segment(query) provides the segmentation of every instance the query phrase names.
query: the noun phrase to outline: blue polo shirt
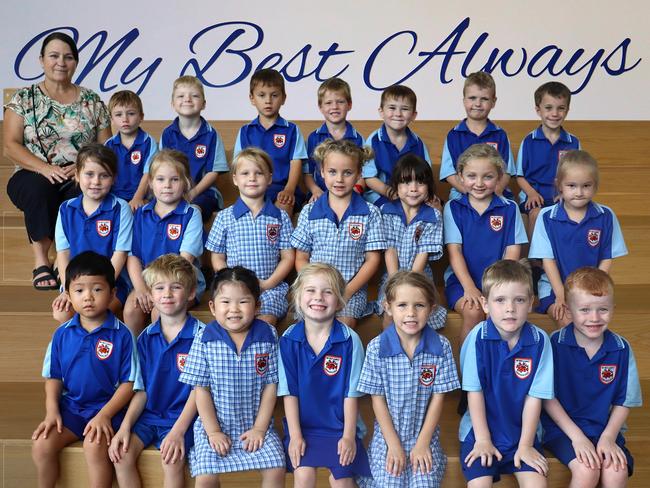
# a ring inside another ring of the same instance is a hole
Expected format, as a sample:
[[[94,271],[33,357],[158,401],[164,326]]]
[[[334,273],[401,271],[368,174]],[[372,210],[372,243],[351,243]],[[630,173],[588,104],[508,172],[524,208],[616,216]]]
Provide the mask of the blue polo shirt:
[[[141,382],[134,384],[134,390],[144,390],[147,395],[146,405],[139,419],[149,425],[171,428],[179,417],[191,392],[191,386],[178,381],[180,374],[184,371],[185,365],[192,343],[197,332],[203,328],[204,324],[192,316],[188,314],[185,324],[176,337],[169,343],[165,339],[159,319],[147,327],[139,336],[137,342],[137,347],[142,373]]]
[[[320,166],[318,162],[313,159],[313,154],[316,147],[326,140],[335,138],[329,132],[325,122],[321,127],[312,132],[308,137],[307,144],[307,152],[309,159],[303,165],[303,173],[312,175],[316,183],[323,191],[327,191],[324,181],[321,175]],[[346,122],[346,130],[342,139],[351,141],[358,146],[362,147],[364,143],[362,135],[358,133],[351,123]]]
[[[440,170],[440,181],[445,181],[448,176],[457,174],[457,162],[460,155],[473,144],[485,143],[491,145],[497,149],[505,164],[505,169],[507,174],[512,175],[516,174],[516,170],[514,158],[506,132],[501,128],[489,120],[487,126],[483,132],[479,135],[474,134],[468,127],[465,119],[448,132],[443,149]],[[452,187],[449,198],[456,199],[462,194]]]
[[[94,416],[112,397],[120,384],[127,382],[141,382],[139,364],[135,339],[129,329],[109,311],[104,323],[89,333],[81,326],[79,314],[57,328],[48,346],[43,365],[42,374],[44,378],[61,380],[63,384],[61,403],[63,407],[74,413],[84,416]]]
[[[569,416],[588,438],[599,438],[609,421],[610,411],[613,406],[640,407],[642,402],[638,372],[635,358],[629,343],[622,337],[608,330],[604,333],[602,346],[590,360],[583,347],[577,345],[573,323],[552,334],[551,339],[554,360],[555,380],[555,396]],[[541,418],[544,429],[545,441],[550,441],[562,434],[560,429],[544,411]]]
[[[113,151],[116,155],[118,163],[118,171],[111,191],[118,197],[128,201],[132,199],[137,189],[142,178],[145,166],[149,166],[152,158],[158,150],[158,146],[156,142],[150,135],[139,127],[135,140],[130,148],[127,148],[122,144],[120,132],[106,141],[105,145]]]
[[[380,128],[371,134],[366,141],[365,145],[369,146],[373,149],[374,155],[374,159],[369,160],[363,167],[362,178],[379,178],[383,183],[388,184],[392,175],[393,170],[399,158],[409,153],[413,153],[427,161],[431,165],[430,157],[426,145],[410,128],[406,127],[407,141],[403,148],[400,150],[391,142],[383,123]],[[364,198],[369,202],[373,203],[379,199],[381,195],[371,190],[367,190],[364,194]]]
[[[527,396],[543,399],[552,399],[554,394],[553,383],[553,356],[549,338],[543,330],[527,322],[522,327],[519,339],[513,349],[509,350],[507,342],[503,340],[490,318],[474,327],[462,345],[460,360],[462,375],[462,389],[469,392],[483,392],[487,422],[493,444],[503,454],[514,453],[521,437],[523,407]],[[475,442],[469,409],[460,421],[459,438],[462,442]]]
[[[528,242],[521,216],[515,202],[502,197],[494,195],[487,209],[480,215],[471,205],[467,195],[463,194],[457,199],[448,201],[443,210],[443,227],[445,244],[461,244],[464,258],[469,272],[477,288],[481,289],[482,274],[486,268],[495,262],[503,258],[506,248],[511,245],[524,244]],[[450,265],[444,274],[446,283],[454,274]]]
[[[562,129],[558,140],[553,144],[546,138],[541,125],[525,137],[519,148],[516,166],[516,176],[523,176],[532,187],[544,198],[545,202],[552,202],[556,194],[555,181],[559,159],[568,150],[580,149],[580,143],[577,137]],[[525,192],[521,191],[519,197],[521,203],[525,202],[527,198]]]
[[[110,258],[117,251],[131,251],[133,217],[127,202],[109,193],[92,215],[86,215],[83,206],[83,195],[63,202],[60,206],[55,229],[55,241],[57,251],[70,250],[70,259],[82,252],[90,250]]]
[[[262,126],[258,117],[249,123],[241,127],[237,136],[233,152],[233,158],[246,147],[253,146],[260,148],[269,154],[273,162],[273,169],[272,182],[277,185],[286,185],[289,176],[290,162],[294,160],[307,160],[307,153],[303,137],[298,127],[293,123],[278,116],[274,124],[267,129]]]
[[[364,360],[364,350],[359,336],[350,328],[337,320],[334,320],[330,336],[319,354],[315,354],[308,342],[305,333],[305,322],[301,321],[289,327],[279,341],[280,354],[278,396],[294,396],[298,398],[300,423],[303,434],[312,434],[333,437],[340,437],[344,427],[344,399],[350,397],[360,397],[364,394],[356,390]]]

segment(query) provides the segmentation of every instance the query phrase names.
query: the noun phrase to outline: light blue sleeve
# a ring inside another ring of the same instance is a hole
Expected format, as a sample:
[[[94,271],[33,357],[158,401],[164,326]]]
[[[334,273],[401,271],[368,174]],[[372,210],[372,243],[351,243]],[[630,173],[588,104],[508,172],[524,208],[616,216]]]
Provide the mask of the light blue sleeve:
[[[220,212],[218,212],[208,236],[205,246],[206,249],[212,252],[222,254],[226,254],[228,232],[226,231],[229,227],[228,222],[232,214],[232,208],[230,207]]]
[[[313,246],[313,237],[309,231],[309,222],[308,217],[312,207],[313,207],[313,203],[312,203],[305,206],[300,213],[297,225],[291,236],[291,245],[296,249],[311,254]]]
[[[518,154],[516,162],[515,172],[514,175],[517,176],[525,176],[523,172],[523,156],[524,152],[523,151],[526,138],[524,138],[521,143],[519,147]]]
[[[203,229],[200,211],[194,207],[190,207],[190,211],[192,212],[192,216],[187,224],[187,228],[183,234],[182,241],[178,252],[186,252],[199,259],[203,252]]]
[[[277,395],[278,397],[283,396],[289,396],[289,391],[287,379],[284,365],[282,357],[282,353],[278,352],[278,380]]]
[[[65,250],[70,249],[70,245],[64,230],[61,215],[61,210],[66,203],[67,202],[63,202],[59,208],[55,229],[55,242],[56,252]]]
[[[455,175],[457,172],[455,167],[448,147],[448,143],[446,139],[442,151],[442,156],[441,161],[439,178],[441,181],[445,180],[448,176]]]
[[[47,348],[43,363],[42,372],[42,378],[52,378],[51,372],[52,356],[52,341],[50,341]]]
[[[423,150],[425,162],[426,160],[430,166],[432,166],[432,162],[430,156],[427,145],[422,141]]]
[[[295,125],[294,128],[296,135],[296,142],[291,156],[291,160],[296,160],[298,159],[303,160],[307,160],[308,156],[305,142],[303,137],[297,125]]]
[[[629,348],[628,368],[627,389],[625,399],[623,406],[628,407],[642,407],[642,398],[639,377],[636,360],[633,352],[628,341],[624,340],[625,345]]]
[[[130,373],[128,381],[134,382],[133,390],[144,390],[144,385],[137,349],[137,342],[135,337],[131,331],[129,331],[131,337],[132,343],[131,359],[130,368]],[[122,325],[126,327],[123,323]]]
[[[154,138],[150,135],[147,136],[150,142],[150,149],[145,161],[143,169],[143,174],[148,174],[151,163],[153,158],[158,151],[158,145]]]
[[[462,376],[462,390],[467,391],[482,391],[482,387],[478,373],[478,367],[476,353],[476,345],[477,337],[482,331],[483,321],[474,327],[470,332],[463,343],[461,348],[460,361]]]
[[[227,163],[225,150],[223,142],[219,133],[213,128],[216,136],[215,147],[214,159],[211,171],[214,172],[224,173],[230,171]]]
[[[120,206],[120,222],[118,234],[114,252],[121,251],[130,252],[131,248],[133,231],[133,216],[130,208],[127,202],[117,197],[117,201]]]
[[[243,128],[244,127],[240,128],[237,134],[236,140],[234,145],[232,158],[234,160],[236,156],[240,153],[243,148],[242,149],[241,137],[241,133],[243,129]]]
[[[556,259],[546,230],[544,214],[552,209],[554,207],[548,207],[541,210],[538,215],[531,240],[529,255],[528,258],[549,259]]]
[[[443,225],[444,243],[447,244],[453,243],[454,244],[462,244],[463,242],[462,236],[458,227],[453,217],[451,206],[451,202],[447,202],[443,210]]]
[[[612,258],[620,257],[628,254],[628,250],[625,243],[619,221],[616,216],[612,210],[608,208],[611,214],[612,218],[612,233],[611,254]]]
[[[367,234],[364,251],[373,251],[386,249],[386,241],[384,238],[381,213],[377,207],[369,203],[370,213],[368,220],[368,225]]]
[[[366,395],[362,392],[358,391],[358,386],[362,368],[363,367],[365,355],[363,345],[357,333],[348,328],[350,333],[351,339],[353,343],[352,354],[352,361],[348,388],[347,397],[360,397]]]
[[[506,136],[506,138],[508,145],[508,154],[509,152],[508,160],[506,166],[507,166],[506,171],[509,175],[516,175],[516,167],[514,158],[510,143],[509,144],[509,140]]]
[[[291,241],[291,237],[293,229],[293,225],[289,216],[284,210],[280,210],[281,214],[281,219],[280,238],[278,244],[279,249],[292,249]]]
[[[528,239],[526,231],[524,226],[522,217],[518,207],[517,207],[515,203],[511,204],[516,206],[514,211],[515,217],[515,225],[514,230],[515,234],[514,239],[515,244],[524,244],[528,243]]]
[[[531,384],[528,394],[529,396],[542,399],[550,399],[554,398],[554,368],[552,348],[548,335],[542,329],[534,326],[542,338],[544,344],[542,353],[540,357],[539,364],[536,369],[535,376]]]
[[[367,178],[378,177],[378,170],[374,158],[369,160],[363,165],[362,170],[362,177]],[[375,135],[378,131],[375,131],[365,140],[364,145],[372,148],[372,140]]]

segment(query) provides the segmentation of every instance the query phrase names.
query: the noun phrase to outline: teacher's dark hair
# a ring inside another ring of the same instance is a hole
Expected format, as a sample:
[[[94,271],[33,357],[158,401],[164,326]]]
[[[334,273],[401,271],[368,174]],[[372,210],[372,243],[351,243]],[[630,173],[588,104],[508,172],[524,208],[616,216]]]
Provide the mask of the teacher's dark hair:
[[[48,35],[44,40],[41,47],[40,53],[41,57],[45,55],[45,48],[50,41],[57,40],[64,42],[70,47],[73,56],[76,62],[79,63],[79,55],[76,43],[69,35],[59,32],[55,32]]]

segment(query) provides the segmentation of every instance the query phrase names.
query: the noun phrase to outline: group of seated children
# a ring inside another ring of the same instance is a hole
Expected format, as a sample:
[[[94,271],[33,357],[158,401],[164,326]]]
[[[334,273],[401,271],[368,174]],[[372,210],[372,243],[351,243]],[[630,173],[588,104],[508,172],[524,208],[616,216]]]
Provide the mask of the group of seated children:
[[[227,209],[215,186],[217,175],[229,171],[220,135],[200,116],[206,100],[199,80],[186,76],[175,80],[171,103],[178,116],[163,132],[160,146],[139,127],[143,114],[141,102],[133,92],[117,92],[108,104],[118,134],[104,145],[92,144],[80,149],[75,173],[82,195],[61,205],[56,230],[57,261],[63,281],[61,294],[53,301],[54,317],[63,324],[50,344],[45,363],[47,415],[35,433],[34,456],[41,486],[52,486],[58,476],[57,451],[82,437],[94,486],[110,481],[114,462],[120,486],[138,486],[137,455],[149,443],[160,447],[169,486],[181,485],[185,453],[198,486],[216,486],[219,472],[262,469],[264,486],[284,486],[284,469],[295,470],[296,486],[314,486],[317,465],[330,468],[332,486],[409,486],[440,486],[446,462],[438,440],[443,393],[460,387],[449,342],[437,333],[447,318],[432,282],[430,261],[440,259],[446,244],[450,265],[444,276],[447,305],[463,316],[461,366],[469,408],[460,425],[463,470],[472,487],[489,486],[499,473],[515,473],[522,486],[543,486],[548,467],[535,434],[543,399],[556,430],[550,448],[579,478],[619,487],[632,462],[618,435],[629,407],[641,404],[634,360],[627,342],[606,330],[613,306],[613,287],[607,275],[613,258],[627,254],[618,222],[610,209],[591,201],[598,186],[597,163],[561,125],[569,108],[570,92],[558,82],[541,85],[534,97],[542,125],[523,140],[515,166],[506,133],[487,118],[496,101],[494,81],[486,72],[468,76],[463,97],[467,118],[448,133],[439,176],[454,187],[442,213],[426,145],[408,126],[416,117],[416,94],[404,85],[384,90],[379,111],[384,123],[365,143],[346,117],[352,103],[348,84],[339,79],[326,80],[318,91],[318,104],[326,122],[309,136],[307,148],[297,126],[278,115],[286,97],[282,75],[269,68],[252,75],[249,98],[260,116],[239,130],[230,172],[240,197]],[[556,364],[566,354],[592,372],[567,387],[567,375],[553,377],[553,355],[545,333],[525,321],[534,301],[530,271],[517,262],[531,235],[529,258],[542,259],[543,273],[538,285],[541,312],[548,312],[563,328],[553,339]],[[207,288],[199,263],[206,247],[216,277],[210,289],[210,309],[216,320],[205,327],[186,313]],[[359,439],[357,396],[370,393],[377,421],[368,457]],[[369,344],[366,359],[355,329],[359,319],[372,313],[383,315],[385,331]],[[289,311],[287,276],[295,268],[299,275],[293,285],[294,312],[301,319],[278,340],[274,327]],[[285,396],[284,448],[270,422],[276,395]],[[368,301],[367,285],[383,263],[385,267],[376,303]],[[511,174],[522,189],[520,206],[507,197]],[[561,394],[574,391],[580,383],[590,385],[579,401]],[[597,400],[605,406],[585,420],[583,409]],[[115,314],[122,312],[128,328],[139,337],[137,347]],[[219,210],[209,234],[204,237],[203,225]],[[294,230],[291,217],[302,207]],[[308,195],[299,188],[303,172]]]

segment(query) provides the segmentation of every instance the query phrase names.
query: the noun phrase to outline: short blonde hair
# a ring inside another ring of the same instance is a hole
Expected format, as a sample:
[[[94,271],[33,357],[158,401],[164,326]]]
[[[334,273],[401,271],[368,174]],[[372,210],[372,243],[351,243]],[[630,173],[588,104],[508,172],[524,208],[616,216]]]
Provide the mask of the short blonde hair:
[[[172,97],[178,87],[182,85],[187,85],[197,89],[200,93],[204,101],[205,97],[204,87],[200,80],[194,76],[186,75],[180,77],[176,79],[173,83]]]
[[[338,310],[343,309],[346,303],[344,296],[346,286],[346,282],[339,271],[334,266],[324,263],[309,263],[301,269],[291,287],[291,294],[293,302],[294,311],[298,316],[303,317],[302,311],[300,308],[300,297],[306,281],[309,277],[319,274],[323,275],[331,287],[338,301]]]
[[[391,276],[387,282],[385,288],[385,299],[388,304],[394,301],[397,288],[403,285],[407,285],[421,290],[431,307],[436,306],[436,296],[435,287],[431,279],[422,273],[411,271],[398,271]]]
[[[333,77],[326,80],[319,86],[317,94],[318,100],[318,106],[320,107],[326,92],[340,93],[346,100],[349,104],[352,103],[351,90],[349,84],[343,80],[337,77]]]
[[[415,113],[417,106],[417,97],[414,91],[410,88],[404,85],[391,85],[382,92],[380,100],[380,108],[383,108],[386,103],[390,100],[398,100],[405,99],[412,107],[412,109]]]
[[[599,174],[598,165],[595,159],[587,151],[581,150],[568,150],[561,158],[558,165],[556,176],[556,186],[559,188],[569,169],[577,167],[582,167],[590,171],[595,184],[596,190],[599,185]]]
[[[496,85],[494,79],[490,73],[482,71],[469,74],[465,80],[463,88],[463,96],[465,96],[466,90],[469,86],[476,86],[481,89],[488,89],[492,91],[492,96],[496,98]]]
[[[505,164],[499,152],[492,146],[488,144],[480,143],[478,144],[473,144],[462,153],[459,157],[456,165],[458,174],[461,174],[465,168],[472,160],[479,159],[487,159],[495,168],[499,177],[503,176],[505,172]]]
[[[328,155],[335,152],[348,156],[358,162],[358,172],[360,173],[364,163],[373,158],[373,150],[368,146],[359,147],[355,143],[348,139],[343,139],[336,141],[332,139],[326,139],[314,149],[312,158],[317,161],[322,169],[323,162],[324,162]]]
[[[613,296],[614,292],[614,283],[609,274],[604,271],[594,267],[582,267],[577,269],[568,275],[564,284],[565,299],[569,301],[571,292],[575,290],[581,290],[591,295],[600,297],[605,296]]]
[[[533,288],[531,267],[527,259],[524,258],[518,261],[505,259],[497,261],[485,269],[482,278],[482,294],[487,299],[492,288],[508,283],[519,283],[528,287],[528,293],[529,297],[533,298]]]
[[[132,107],[136,109],[142,117],[144,114],[142,102],[140,98],[135,92],[128,90],[121,90],[113,94],[109,100],[108,107],[109,114],[113,115],[112,114],[114,108],[118,106],[125,107],[125,108]]]
[[[182,195],[187,199],[187,194],[193,186],[190,171],[188,157],[182,152],[177,150],[165,148],[156,153],[153,158],[149,170],[149,183],[151,184],[156,173],[163,164],[169,164],[176,170],[186,186]]]
[[[150,289],[156,284],[163,280],[167,280],[180,283],[189,293],[197,288],[197,276],[194,266],[186,259],[179,255],[170,253],[162,255],[153,261],[143,270],[142,275],[146,285]]]
[[[234,175],[236,173],[239,163],[242,159],[246,159],[255,163],[257,167],[267,174],[273,174],[273,163],[271,157],[263,150],[254,146],[249,146],[238,153],[233,159],[230,165],[231,171]]]

